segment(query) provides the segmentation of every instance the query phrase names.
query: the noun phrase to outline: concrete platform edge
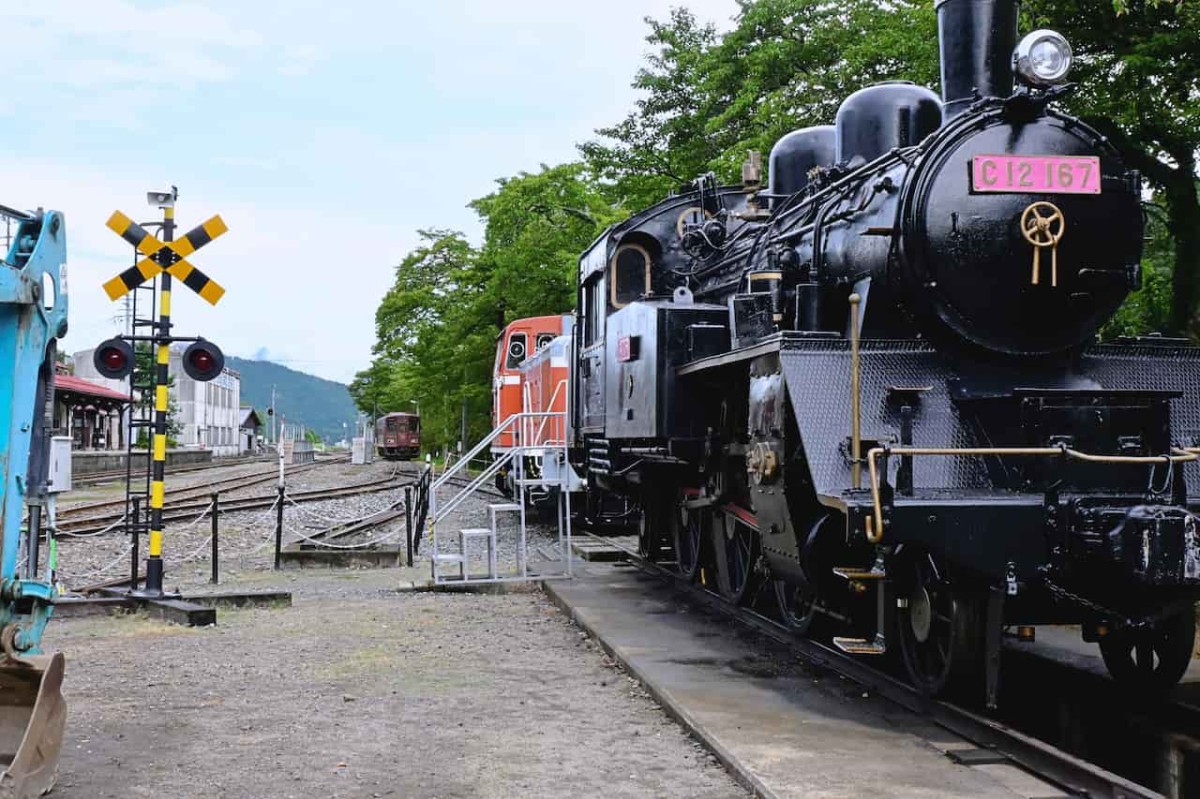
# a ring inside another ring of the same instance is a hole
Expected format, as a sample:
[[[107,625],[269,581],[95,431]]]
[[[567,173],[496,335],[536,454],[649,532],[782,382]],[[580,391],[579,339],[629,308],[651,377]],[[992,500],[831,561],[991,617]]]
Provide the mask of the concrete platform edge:
[[[705,728],[668,692],[645,674],[617,648],[613,646],[558,592],[553,581],[541,581],[541,588],[556,606],[594,639],[608,655],[621,664],[626,671],[637,678],[645,689],[661,707],[693,737],[712,753],[739,785],[763,799],[781,799],[778,795],[767,786],[743,763],[707,732]]]

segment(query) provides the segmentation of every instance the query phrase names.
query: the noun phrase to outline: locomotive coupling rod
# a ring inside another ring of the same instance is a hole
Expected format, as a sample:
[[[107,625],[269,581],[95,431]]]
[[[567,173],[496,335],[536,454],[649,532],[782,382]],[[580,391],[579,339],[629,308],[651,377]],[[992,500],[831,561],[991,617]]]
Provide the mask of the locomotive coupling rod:
[[[1145,464],[1178,463],[1200,460],[1200,448],[1172,448],[1172,454],[1145,456],[1123,456],[1086,453],[1063,446],[1046,447],[952,448],[877,447],[870,450],[866,457],[872,495],[873,513],[866,521],[866,536],[869,543],[876,544],[882,541],[884,528],[882,503],[878,470],[878,458],[883,455],[938,456],[980,456],[1063,457],[1090,463],[1121,464]]]

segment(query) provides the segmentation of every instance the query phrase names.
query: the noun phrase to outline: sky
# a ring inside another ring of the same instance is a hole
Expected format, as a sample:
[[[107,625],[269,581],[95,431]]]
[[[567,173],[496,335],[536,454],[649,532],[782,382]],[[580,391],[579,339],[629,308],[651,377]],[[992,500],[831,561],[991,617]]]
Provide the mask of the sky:
[[[70,331],[60,347],[73,353],[120,331],[120,304],[109,301],[100,284],[130,264],[132,249],[104,226],[117,208],[138,221],[157,221],[162,213],[146,204],[145,192],[178,185],[177,219],[181,233],[219,212],[230,230],[189,259],[228,291],[216,308],[182,288],[174,292],[173,315],[178,335],[204,335],[232,355],[267,359],[344,383],[369,364],[375,308],[420,228],[455,228],[478,240],[481,228],[466,202],[490,192],[497,178],[576,158],[575,145],[622,118],[637,98],[630,82],[647,50],[645,16],[665,19],[671,6],[686,5],[700,18],[728,28],[735,0],[445,0],[437,2],[275,0],[190,2],[117,0],[46,0],[0,3],[0,51],[5,59],[0,94],[0,205],[53,208],[66,214],[68,240]]]

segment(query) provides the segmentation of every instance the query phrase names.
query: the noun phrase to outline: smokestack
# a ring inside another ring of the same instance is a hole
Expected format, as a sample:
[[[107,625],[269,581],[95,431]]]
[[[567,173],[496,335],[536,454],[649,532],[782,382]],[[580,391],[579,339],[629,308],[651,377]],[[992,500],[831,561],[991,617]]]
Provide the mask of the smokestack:
[[[942,90],[944,116],[947,120],[967,109],[976,90],[980,96],[1008,97],[1013,92],[1012,53],[1016,45],[1019,0],[937,0]]]

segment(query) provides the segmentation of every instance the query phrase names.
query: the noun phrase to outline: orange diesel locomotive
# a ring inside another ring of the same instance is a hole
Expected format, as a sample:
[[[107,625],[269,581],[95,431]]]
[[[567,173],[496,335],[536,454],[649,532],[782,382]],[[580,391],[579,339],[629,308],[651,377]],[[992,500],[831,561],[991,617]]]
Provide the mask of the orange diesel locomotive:
[[[493,383],[493,427],[497,427],[514,414],[520,413],[524,406],[525,382],[520,367],[531,355],[545,347],[557,337],[569,332],[573,318],[568,315],[556,315],[530,318],[512,321],[498,338]],[[491,450],[494,454],[506,452],[514,446],[512,430],[505,430],[493,443]],[[566,378],[566,366],[565,361],[562,365],[562,378]]]

